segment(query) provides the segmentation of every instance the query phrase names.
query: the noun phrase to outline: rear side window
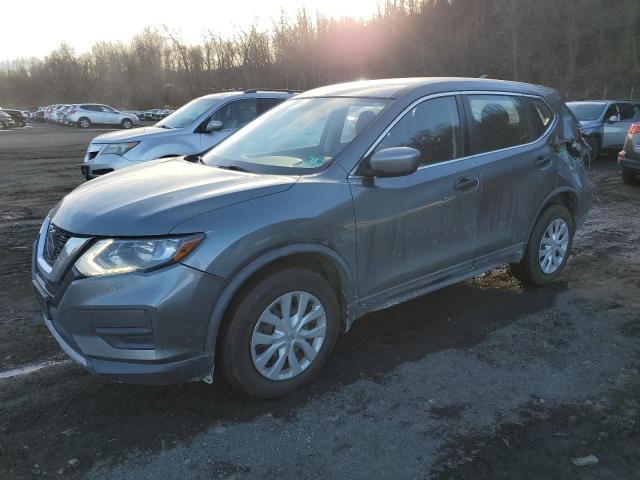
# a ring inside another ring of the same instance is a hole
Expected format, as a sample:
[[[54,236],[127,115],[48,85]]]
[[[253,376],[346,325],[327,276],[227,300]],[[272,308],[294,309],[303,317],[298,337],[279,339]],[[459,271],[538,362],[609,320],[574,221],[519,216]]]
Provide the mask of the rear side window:
[[[528,136],[525,117],[520,101],[515,97],[503,95],[468,95],[467,98],[472,116],[475,153],[482,153],[520,145],[528,142]]]
[[[553,121],[554,115],[547,105],[541,99],[531,98],[525,98],[524,100],[527,107],[531,129],[531,141],[535,140],[541,137],[549,127]]]
[[[457,103],[455,97],[442,97],[424,101],[405,114],[384,137],[375,150],[380,150],[393,147],[413,147],[422,153],[420,165],[426,165],[444,162],[463,156],[463,144]]]
[[[632,104],[619,104],[618,107],[620,114],[620,121],[625,122],[633,121],[638,119],[638,110],[639,110],[637,106]]]
[[[260,115],[265,112],[274,107],[283,101],[284,101],[284,98],[257,98],[257,110],[258,108],[257,114]]]

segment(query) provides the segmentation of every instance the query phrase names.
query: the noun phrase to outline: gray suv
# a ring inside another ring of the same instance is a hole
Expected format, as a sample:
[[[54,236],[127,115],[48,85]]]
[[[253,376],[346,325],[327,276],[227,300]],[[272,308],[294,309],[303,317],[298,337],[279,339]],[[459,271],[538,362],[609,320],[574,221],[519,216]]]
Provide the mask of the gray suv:
[[[87,370],[119,381],[154,384],[213,379],[214,366],[237,389],[263,399],[287,394],[313,378],[329,359],[339,332],[348,331],[354,320],[368,312],[387,307],[508,263],[518,279],[535,286],[551,283],[565,267],[575,229],[583,223],[590,207],[591,186],[586,179],[577,126],[554,90],[532,85],[482,79],[419,78],[366,81],[336,85],[308,91],[270,110],[203,156],[155,160],[88,182],[66,196],[46,217],[34,246],[32,277],[47,327],[63,349]]]
[[[603,100],[601,101],[586,101],[568,102],[567,105],[579,122],[582,133],[587,140],[591,148],[591,158],[595,159],[601,150],[615,149],[616,153],[622,148],[628,131],[632,123],[640,121],[640,103],[622,100]]]
[[[132,130],[106,133],[93,139],[87,150],[81,169],[86,179],[91,179],[118,169],[134,165],[141,162],[162,158],[195,154],[209,149],[243,126],[271,108],[294,95],[294,91],[263,91],[254,89],[241,92],[226,92],[204,96],[193,100],[152,126]]]

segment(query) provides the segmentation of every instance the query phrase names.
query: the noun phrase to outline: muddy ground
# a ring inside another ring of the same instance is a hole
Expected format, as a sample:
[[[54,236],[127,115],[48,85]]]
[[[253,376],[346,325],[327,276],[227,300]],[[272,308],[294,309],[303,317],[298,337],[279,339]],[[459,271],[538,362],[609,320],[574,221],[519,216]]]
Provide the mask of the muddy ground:
[[[64,194],[82,182],[78,166],[88,141],[99,132],[47,127],[0,133],[0,247],[4,253],[0,258],[0,375],[25,366],[43,367],[37,371],[0,378],[0,478],[194,478],[305,478],[562,479],[640,479],[640,187],[624,185],[613,158],[602,156],[589,172],[598,189],[595,204],[586,225],[577,233],[572,258],[558,282],[543,289],[524,289],[504,268],[358,320],[350,333],[341,337],[331,362],[314,384],[289,397],[275,401],[252,401],[231,393],[222,383],[148,387],[113,384],[89,374],[66,359],[37,317],[37,307],[31,293],[29,269],[32,242],[43,217]],[[592,454],[600,460],[594,466],[576,467],[570,460]]]

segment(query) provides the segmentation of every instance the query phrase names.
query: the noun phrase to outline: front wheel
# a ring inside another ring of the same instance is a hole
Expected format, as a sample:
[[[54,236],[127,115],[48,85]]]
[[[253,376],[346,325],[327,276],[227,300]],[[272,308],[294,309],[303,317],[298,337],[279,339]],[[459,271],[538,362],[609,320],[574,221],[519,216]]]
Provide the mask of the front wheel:
[[[124,129],[129,129],[133,127],[133,123],[132,120],[128,119],[123,119],[121,123],[121,127]]]
[[[264,275],[243,289],[224,321],[218,343],[218,363],[222,374],[232,387],[251,396],[259,398],[273,398],[289,394],[311,380],[326,364],[333,350],[337,338],[340,312],[336,296],[330,284],[319,274],[303,268],[289,268]]]
[[[3,130],[7,128],[5,123],[0,121],[0,130]]]
[[[534,227],[527,245],[524,258],[518,264],[510,264],[510,269],[516,278],[529,285],[542,286],[552,283],[564,268],[569,254],[575,229],[574,221],[569,211],[565,206],[556,204],[549,207],[539,217]]]

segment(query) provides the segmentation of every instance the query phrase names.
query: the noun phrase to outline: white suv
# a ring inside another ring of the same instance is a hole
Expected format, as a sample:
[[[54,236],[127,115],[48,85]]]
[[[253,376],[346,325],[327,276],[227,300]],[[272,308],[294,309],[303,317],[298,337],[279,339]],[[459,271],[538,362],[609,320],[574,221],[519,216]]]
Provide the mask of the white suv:
[[[196,154],[212,148],[234,132],[274,106],[292,97],[296,92],[288,90],[252,90],[218,93],[196,98],[154,125],[125,132],[110,132],[94,138],[88,148],[81,168],[85,178],[90,179],[140,162],[169,157]]]
[[[100,104],[77,104],[67,112],[67,120],[81,128],[89,128],[92,124],[113,125],[118,125],[125,129],[129,129],[140,124],[137,116],[121,112],[109,106]]]

